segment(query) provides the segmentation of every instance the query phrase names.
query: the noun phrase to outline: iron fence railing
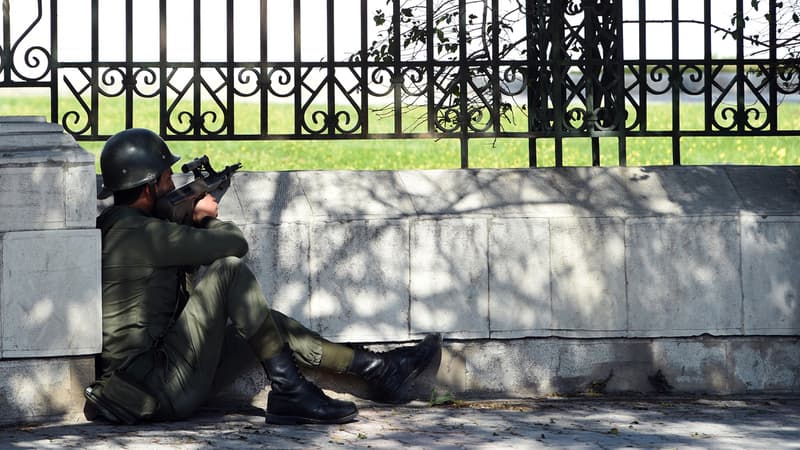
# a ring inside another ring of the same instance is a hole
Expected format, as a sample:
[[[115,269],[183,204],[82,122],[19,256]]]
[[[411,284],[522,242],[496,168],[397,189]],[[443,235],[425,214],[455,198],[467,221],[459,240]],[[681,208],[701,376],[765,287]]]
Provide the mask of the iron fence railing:
[[[100,0],[3,0],[0,51],[0,88],[48,88],[51,96],[51,119],[81,140],[104,140],[115,130],[135,126],[148,103],[157,110],[160,135],[170,140],[243,140],[440,138],[461,140],[461,167],[469,166],[469,140],[495,136],[528,140],[530,166],[537,165],[537,139],[554,139],[555,165],[563,165],[563,140],[582,136],[591,140],[592,164],[600,164],[600,137],[617,138],[617,164],[626,165],[629,138],[671,138],[673,164],[681,164],[681,138],[689,136],[799,136],[800,131],[781,126],[781,104],[796,101],[798,61],[782,24],[774,18],[796,6],[793,2],[764,0],[754,12],[751,0],[700,0],[691,4],[675,0],[406,0]],[[670,104],[671,127],[655,130],[647,113],[655,102]],[[702,104],[702,126],[683,126],[684,105]],[[289,113],[291,126],[277,126],[271,115]],[[765,18],[758,30],[748,14]]]

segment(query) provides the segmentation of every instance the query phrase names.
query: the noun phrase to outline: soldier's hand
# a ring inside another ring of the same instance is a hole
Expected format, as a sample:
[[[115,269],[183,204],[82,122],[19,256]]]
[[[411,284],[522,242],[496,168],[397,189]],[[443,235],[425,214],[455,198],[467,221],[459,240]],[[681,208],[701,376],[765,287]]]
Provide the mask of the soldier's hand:
[[[218,215],[218,203],[214,196],[207,194],[200,200],[196,203],[193,214],[193,220],[196,224],[201,222],[204,218],[209,217],[216,218]]]

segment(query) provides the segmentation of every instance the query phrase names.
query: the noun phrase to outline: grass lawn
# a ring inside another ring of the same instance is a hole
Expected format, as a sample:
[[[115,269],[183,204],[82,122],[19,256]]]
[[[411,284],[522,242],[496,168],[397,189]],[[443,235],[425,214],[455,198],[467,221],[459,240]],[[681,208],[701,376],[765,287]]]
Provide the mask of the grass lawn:
[[[460,147],[457,139],[357,140],[324,141],[296,140],[272,141],[170,141],[170,148],[185,158],[207,154],[218,168],[241,160],[244,170],[255,171],[333,169],[380,170],[460,168]],[[682,164],[729,164],[800,165],[800,137],[705,137],[701,138],[681,138]],[[469,167],[480,168],[528,167],[527,139],[470,139]],[[627,138],[627,162],[628,166],[672,164],[671,138]],[[12,95],[0,93],[0,115],[41,115],[49,118],[49,98],[45,96]],[[564,166],[591,165],[591,144],[589,138],[564,139]],[[100,102],[100,132],[110,134],[124,127],[121,100],[116,98]],[[292,133],[293,113],[290,105],[278,104],[269,106],[269,128],[282,133]],[[259,129],[257,105],[244,103],[236,106],[236,124],[238,132],[257,133]],[[157,129],[157,102],[150,100],[137,100],[135,104],[136,118],[135,126]],[[669,130],[672,122],[670,104],[651,104],[648,109],[648,125],[650,130]],[[800,103],[786,102],[779,107],[779,128],[785,130],[800,130]],[[681,125],[683,129],[701,129],[703,122],[703,104],[682,104]],[[539,166],[554,166],[554,141],[540,138],[537,142],[537,162]],[[601,164],[618,165],[617,138],[602,138],[601,143]],[[391,132],[392,118],[382,119],[371,113],[370,130],[376,132]],[[103,142],[82,141],[81,146],[98,155]],[[524,125],[525,117],[519,114],[517,118],[521,123],[505,125],[509,131]],[[61,112],[77,108],[75,104],[63,102],[59,107]],[[413,121],[413,116],[404,120],[404,127]]]

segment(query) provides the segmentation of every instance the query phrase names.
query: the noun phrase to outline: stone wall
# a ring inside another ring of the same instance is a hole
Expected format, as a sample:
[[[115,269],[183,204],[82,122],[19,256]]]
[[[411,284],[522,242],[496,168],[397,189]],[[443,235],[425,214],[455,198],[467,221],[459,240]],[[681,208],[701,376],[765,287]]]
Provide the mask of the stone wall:
[[[800,328],[797,299],[800,283],[795,275],[800,267],[800,181],[796,167],[668,167],[664,168],[593,168],[460,171],[239,173],[221,202],[221,216],[242,226],[251,244],[249,260],[275,307],[294,316],[331,338],[353,341],[404,341],[434,330],[456,339],[548,337],[591,338],[614,337],[636,338],[711,335],[797,335]]]
[[[448,341],[436,378],[422,382],[422,395],[432,387],[460,392],[524,395],[582,391],[614,374],[604,386],[610,391],[653,391],[649,378],[659,371],[676,391],[726,394],[748,392],[796,392],[800,387],[800,358],[796,353],[800,323],[798,299],[800,259],[800,170],[795,167],[703,167],[598,168],[368,172],[239,173],[221,203],[221,216],[242,226],[252,246],[248,258],[273,305],[333,340],[373,343],[414,340],[431,331],[442,332]],[[238,387],[244,393],[261,383],[249,382]]]

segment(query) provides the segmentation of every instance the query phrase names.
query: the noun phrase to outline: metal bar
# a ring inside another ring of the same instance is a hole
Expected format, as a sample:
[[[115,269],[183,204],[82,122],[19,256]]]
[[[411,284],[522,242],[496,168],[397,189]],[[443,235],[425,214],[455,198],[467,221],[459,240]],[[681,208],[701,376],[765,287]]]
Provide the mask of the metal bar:
[[[672,67],[671,77],[672,109],[672,138],[673,160],[673,165],[681,165],[680,118],[680,90],[681,82],[680,67],[678,62],[679,56],[679,35],[680,31],[679,26],[679,0],[672,0]]]
[[[193,88],[193,122],[192,127],[194,136],[200,137],[202,128],[202,94],[202,67],[201,62],[202,58],[201,35],[202,31],[201,10],[201,0],[194,0],[193,20],[194,24],[193,72],[192,78]]]
[[[564,25],[565,20],[564,16],[565,10],[562,0],[553,0],[552,4],[555,14],[551,14],[551,58],[553,81],[552,97],[554,113],[555,165],[557,167],[563,167],[563,139],[564,133],[566,108],[564,86],[563,87],[564,76],[568,70],[565,64],[562,46],[565,34]]]
[[[770,124],[770,130],[774,132],[778,130],[778,107],[777,84],[778,75],[777,60],[777,11],[776,0],[769,0],[769,16],[774,19],[769,21],[769,56],[770,62],[768,66],[768,75],[770,81],[769,86],[769,97],[768,120]]]
[[[527,121],[527,131],[531,133],[536,129],[535,116],[537,107],[534,106],[535,100],[535,90],[532,81],[534,77],[534,65],[536,61],[534,54],[533,18],[525,21],[526,27],[526,53],[527,61],[526,65],[527,99],[528,120]],[[528,159],[529,167],[537,167],[536,139],[535,136],[528,139]],[[526,16],[533,13],[535,0],[525,0]],[[538,73],[542,73],[542,67],[538,66]],[[542,31],[536,28],[537,35]]]
[[[159,74],[159,132],[161,136],[167,136],[167,124],[169,121],[167,110],[167,101],[168,97],[167,86],[167,27],[167,0],[160,0],[159,5],[159,62],[158,66]]]
[[[615,93],[615,109],[616,107],[615,117],[616,127],[619,133],[618,144],[618,164],[621,166],[627,166],[627,154],[626,99],[624,52],[624,47],[615,47],[618,54],[616,55],[618,62],[616,66],[619,83]],[[624,34],[622,5],[619,0],[614,0],[615,4],[614,11],[614,26],[618,27],[618,31],[619,35],[618,42],[620,44],[624,43]]]
[[[646,0],[639,0],[639,53],[639,109],[639,115],[640,131],[646,131],[647,129],[647,76],[648,71],[647,66],[647,42],[646,37],[647,33],[646,20]]]
[[[59,74],[58,67],[58,27],[57,23],[58,0],[51,0],[50,22],[51,38],[50,48],[51,52],[50,65],[50,71],[51,75],[50,82],[50,96],[51,122],[58,123],[58,118],[59,110],[58,105],[59,93],[58,89],[59,85],[58,78]]]
[[[434,28],[431,24],[435,23],[433,14],[434,6],[433,0],[426,0],[426,23],[430,25],[426,27],[426,70],[425,68],[427,83],[426,87],[427,103],[426,111],[427,115],[427,129],[429,133],[435,133],[436,129],[435,92],[435,83],[434,70],[435,66],[434,45]]]
[[[99,22],[99,0],[92,0],[91,5],[91,81],[92,90],[91,88],[90,110],[88,113],[88,119],[91,125],[92,134],[99,134],[99,129],[97,112],[99,103],[98,96],[98,74],[99,68],[98,64],[99,56],[99,34],[98,30]]]
[[[369,73],[368,58],[367,54],[368,46],[367,42],[368,28],[368,0],[361,0],[360,17],[360,23],[361,33],[360,37],[361,65],[361,78],[359,87],[361,94],[361,137],[366,136],[370,129],[369,106],[369,94],[368,89]]]
[[[269,69],[268,36],[269,32],[268,25],[268,0],[260,0],[260,8],[259,12],[260,18],[259,26],[260,36],[259,44],[260,48],[260,60],[257,65],[260,69],[259,75],[260,85],[260,136],[265,138],[269,133],[269,92],[267,85],[269,80],[268,73]]]
[[[125,7],[126,12],[125,25],[125,33],[126,39],[125,48],[125,80],[122,81],[125,83],[125,129],[133,128],[133,114],[134,110],[133,106],[135,78],[133,80],[133,71],[132,67],[133,61],[133,43],[135,38],[134,34],[133,17],[133,0],[126,0]]]
[[[294,5],[293,9],[294,15],[294,63],[296,64],[294,68],[294,80],[295,84],[294,101],[294,126],[296,135],[301,135],[303,118],[302,114],[302,92],[301,69],[300,62],[302,61],[301,40],[302,27],[301,26],[301,0],[294,0]]]
[[[249,141],[255,140],[274,141],[291,141],[295,140],[312,141],[351,141],[355,139],[352,134],[338,134],[331,137],[324,135],[296,135],[292,133],[278,133],[262,138],[256,133],[243,133],[236,136],[239,139]],[[432,135],[428,133],[368,133],[364,139],[374,140],[411,139],[460,139],[460,132],[449,132]],[[719,131],[714,133],[713,137],[738,137],[745,136],[762,138],[773,137],[800,138],[800,130],[783,130],[776,133],[768,132],[751,133],[743,134],[736,131]],[[469,135],[471,139],[505,138],[526,140],[531,137],[528,133],[522,132],[511,133],[507,132],[497,135],[491,132],[474,132]],[[632,133],[628,137],[641,138],[657,138],[662,139],[672,137],[672,131],[651,131],[647,133]],[[685,130],[681,132],[684,137],[696,138],[701,137],[709,137],[710,135],[701,130]],[[75,136],[76,139],[89,141],[104,140],[111,135],[81,135]],[[167,139],[178,141],[197,141],[193,135],[170,135]],[[203,141],[229,141],[225,135],[208,135],[203,137]],[[552,135],[536,134],[537,139],[547,138],[552,140]],[[612,132],[608,134],[601,134],[600,137],[617,138],[616,134]]]
[[[11,82],[11,66],[12,58],[11,51],[10,28],[10,5],[9,0],[3,0],[2,6],[3,16],[3,40],[2,53],[0,53],[0,73],[4,74],[4,78],[6,82]]]
[[[713,57],[711,43],[711,0],[704,0],[704,55],[705,59],[704,64],[704,105],[705,115],[704,120],[705,124],[704,129],[709,132],[713,129],[713,116],[714,112],[712,106],[712,71],[711,62]]]
[[[227,130],[227,136],[235,136],[235,94],[234,90],[235,84],[234,61],[235,57],[234,46],[234,21],[235,15],[234,0],[227,0],[226,7],[226,28],[227,46],[226,51],[227,73],[226,91],[227,101],[225,118],[226,122],[224,126]]]
[[[491,41],[492,39],[491,57],[492,77],[491,75],[492,91],[492,127],[495,132],[501,131],[501,107],[500,86],[499,81],[500,77],[499,58],[499,40],[500,36],[499,31],[499,4],[498,0],[492,0],[491,4],[492,11],[491,15],[492,25]]]
[[[744,76],[745,78],[744,57],[744,26],[745,22],[743,18],[744,10],[743,4],[745,0],[736,0],[736,5],[737,17],[742,19],[737,25],[741,24],[741,29],[736,38],[736,50],[737,54],[736,73],[736,81],[737,89],[736,100],[737,108],[736,121],[738,124],[738,131],[743,132],[745,128],[746,119],[745,115]]]
[[[459,44],[459,103],[460,128],[461,134],[460,142],[461,164],[461,168],[469,168],[469,147],[468,136],[470,120],[467,104],[468,88],[467,78],[470,73],[469,64],[467,58],[466,43],[466,0],[459,0],[458,8],[459,10],[459,32],[458,36]]]
[[[327,20],[327,46],[326,77],[325,81],[327,93],[327,121],[326,125],[329,135],[334,135],[337,128],[336,105],[335,90],[336,86],[335,82],[336,78],[335,74],[334,55],[335,42],[334,0],[327,0],[326,10]]]
[[[402,104],[402,90],[403,76],[401,72],[400,37],[401,33],[400,24],[400,17],[401,13],[400,4],[400,0],[393,0],[392,25],[393,30],[392,33],[394,39],[390,44],[390,50],[393,62],[393,75],[392,79],[394,102],[394,109],[393,113],[394,121],[394,133],[401,133],[403,129],[402,120],[402,115],[403,111]]]

